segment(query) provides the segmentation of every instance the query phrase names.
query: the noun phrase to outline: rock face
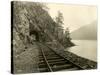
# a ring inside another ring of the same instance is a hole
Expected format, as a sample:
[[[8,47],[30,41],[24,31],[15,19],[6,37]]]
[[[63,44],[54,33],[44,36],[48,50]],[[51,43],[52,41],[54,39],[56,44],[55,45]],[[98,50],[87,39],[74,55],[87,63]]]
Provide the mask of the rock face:
[[[91,23],[80,28],[76,30],[71,33],[71,37],[72,39],[81,40],[96,40],[97,38],[97,22],[95,21]]]
[[[12,10],[13,8],[12,12],[13,11],[12,15],[13,19],[12,17],[13,25],[12,23],[13,28],[12,32],[13,31],[12,35],[13,33],[13,42],[12,40],[13,45],[13,49],[14,55],[16,55],[24,51],[22,50],[30,44],[30,31],[31,33],[34,32],[32,33],[38,32],[40,35],[40,32],[42,32],[47,29],[48,30],[50,31],[51,29],[51,25],[53,24],[49,24],[54,22],[50,16],[49,15],[47,11],[43,9],[43,7],[45,8],[42,4],[38,3],[30,2],[24,2],[14,1],[12,5]]]
[[[26,13],[27,15],[27,13],[26,9],[21,9],[23,8],[22,4],[17,2],[13,2],[12,6],[13,8],[13,14],[12,12],[13,18],[12,17],[13,21],[12,19],[13,22],[12,27],[13,25],[13,34],[12,32],[13,36],[13,43],[12,41],[13,45],[13,50],[15,57],[18,53],[19,55],[22,51],[23,53],[23,50],[28,43],[27,38],[28,35],[29,37],[29,22],[25,15]]]
[[[12,53],[13,51],[12,57],[13,55],[12,60],[13,58],[12,63],[12,64],[14,68],[14,73],[23,73],[32,71],[33,70],[29,70],[32,69],[32,65],[34,65],[33,67],[37,69],[37,66],[36,66],[38,62],[37,63],[38,51],[36,47],[35,49],[35,41],[40,42],[54,42],[52,41],[56,40],[55,43],[56,43],[58,48],[60,49],[60,48],[64,46],[60,43],[61,41],[62,42],[64,37],[62,36],[64,36],[63,31],[64,30],[59,28],[61,27],[53,20],[49,14],[45,5],[41,3],[29,2],[16,1],[12,2],[12,7],[11,5],[12,12],[13,12],[11,16],[12,16],[12,38],[13,36],[12,41]],[[68,42],[65,44],[69,43],[70,44],[72,43]],[[57,41],[59,41],[59,40],[60,39],[60,42]],[[29,69],[27,69],[28,67]],[[59,39],[58,38],[59,36]]]

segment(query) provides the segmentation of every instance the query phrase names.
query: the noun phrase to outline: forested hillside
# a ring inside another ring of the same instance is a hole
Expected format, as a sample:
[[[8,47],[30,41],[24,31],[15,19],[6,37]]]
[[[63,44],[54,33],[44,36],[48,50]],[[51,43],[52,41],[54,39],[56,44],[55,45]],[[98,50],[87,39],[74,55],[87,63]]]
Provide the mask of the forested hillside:
[[[67,28],[65,33],[64,33],[62,25],[63,21],[63,14],[59,12],[58,11],[58,15],[55,20],[57,21],[54,21],[48,13],[49,8],[47,8],[45,4],[39,3],[23,2],[19,2],[15,1],[14,3],[13,1],[13,15],[12,13],[13,19],[13,43],[12,41],[13,45],[13,49],[15,54],[21,53],[29,44],[32,44],[33,40],[32,40],[34,37],[35,35],[35,39],[40,42],[51,42],[56,41],[56,44],[58,44],[58,43],[63,46],[66,47],[71,46],[73,45],[70,40],[71,40],[69,34],[70,34],[68,29]]]
[[[81,40],[97,40],[97,22],[95,21],[91,23],[79,28],[79,29],[76,30],[71,33],[71,37],[74,39]]]

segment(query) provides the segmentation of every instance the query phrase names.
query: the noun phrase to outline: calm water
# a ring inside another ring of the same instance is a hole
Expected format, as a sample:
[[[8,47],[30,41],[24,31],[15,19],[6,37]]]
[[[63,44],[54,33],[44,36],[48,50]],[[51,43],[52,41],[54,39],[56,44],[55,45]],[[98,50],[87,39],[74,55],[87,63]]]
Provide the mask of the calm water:
[[[97,61],[97,41],[95,40],[73,40],[71,41],[77,45],[72,47],[71,47],[67,49],[65,50],[67,50],[82,57],[95,61]]]

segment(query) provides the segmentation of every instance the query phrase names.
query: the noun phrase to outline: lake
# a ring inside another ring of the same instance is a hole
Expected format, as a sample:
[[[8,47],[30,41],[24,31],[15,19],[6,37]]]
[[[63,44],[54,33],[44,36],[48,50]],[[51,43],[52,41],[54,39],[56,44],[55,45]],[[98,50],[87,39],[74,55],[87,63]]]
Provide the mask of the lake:
[[[65,52],[67,49],[68,51],[73,53],[77,55],[91,60],[96,61],[97,61],[97,41],[95,40],[72,40],[72,42],[77,46],[70,47],[66,49],[65,48]]]

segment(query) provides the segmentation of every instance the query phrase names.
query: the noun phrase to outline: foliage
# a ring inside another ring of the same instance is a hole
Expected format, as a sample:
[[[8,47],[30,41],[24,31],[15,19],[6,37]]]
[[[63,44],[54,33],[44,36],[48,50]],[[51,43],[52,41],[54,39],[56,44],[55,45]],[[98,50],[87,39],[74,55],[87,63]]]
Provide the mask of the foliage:
[[[27,2],[22,2],[14,1],[13,6],[13,35],[14,33],[13,41],[15,42],[14,47],[14,49],[16,45],[16,49],[14,50],[19,50],[21,49],[17,49],[20,45],[22,49],[23,48],[30,44],[31,40],[32,41],[31,39],[32,35],[31,37],[30,33],[34,33],[37,32],[39,37],[39,41],[47,42],[49,41],[53,42],[51,41],[56,40],[62,44],[62,45],[66,43],[65,41],[68,39],[70,40],[70,39],[66,37],[70,34],[66,33],[68,32],[67,30],[65,34],[64,35],[63,28],[63,16],[61,12],[59,10],[58,15],[55,19],[55,21],[52,19],[48,12],[48,9],[45,4],[41,3]]]

